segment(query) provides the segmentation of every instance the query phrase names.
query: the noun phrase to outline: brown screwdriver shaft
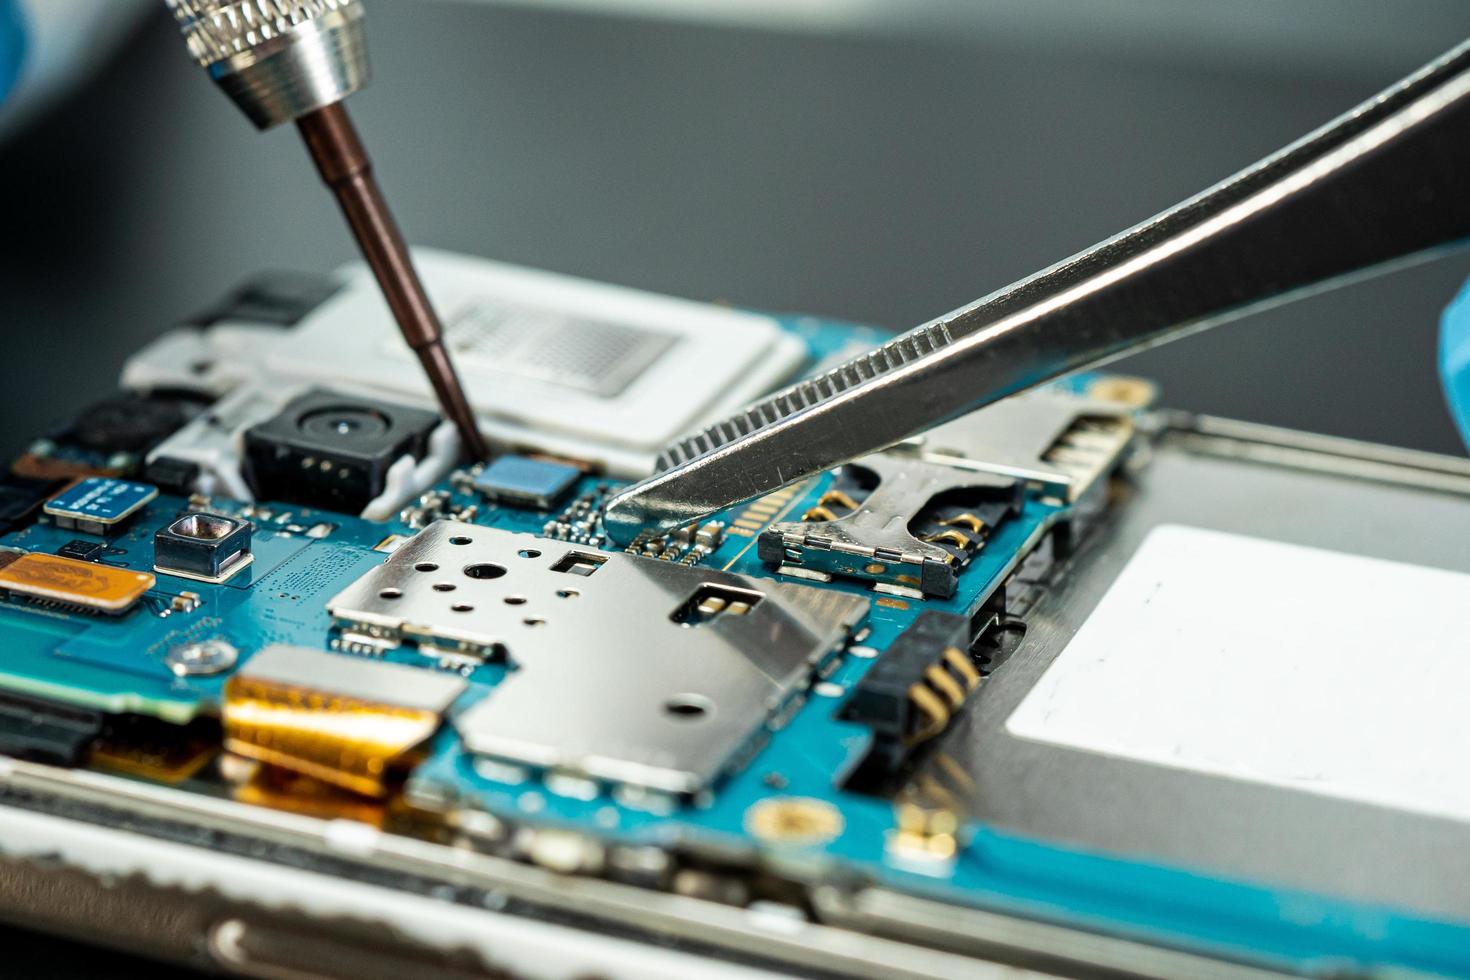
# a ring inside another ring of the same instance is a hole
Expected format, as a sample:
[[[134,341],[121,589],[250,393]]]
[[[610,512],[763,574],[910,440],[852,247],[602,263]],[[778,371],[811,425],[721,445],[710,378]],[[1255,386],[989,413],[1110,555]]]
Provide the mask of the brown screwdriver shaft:
[[[296,124],[320,173],[336,197],[366,261],[373,272],[408,345],[415,351],[432,385],[442,410],[458,429],[466,451],[474,461],[487,459],[488,451],[442,337],[442,327],[409,256],[404,240],[375,180],[369,158],[342,103],[337,103],[299,117]]]

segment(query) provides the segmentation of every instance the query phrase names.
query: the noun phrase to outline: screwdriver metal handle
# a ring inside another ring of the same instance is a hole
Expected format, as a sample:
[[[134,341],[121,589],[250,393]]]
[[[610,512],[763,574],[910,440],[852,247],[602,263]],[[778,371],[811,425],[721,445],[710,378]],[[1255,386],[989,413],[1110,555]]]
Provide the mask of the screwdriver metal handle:
[[[341,101],[368,84],[370,71],[361,0],[165,0],[178,22],[190,53],[260,130],[269,128]]]
[[[1160,215],[1028,278],[932,321],[822,375],[787,388],[740,413],[669,447],[660,459],[660,472],[614,496],[604,512],[605,529],[612,540],[625,544],[642,534],[668,531],[859,457],[1066,373],[1108,361],[1364,275],[1383,271],[1470,238],[1470,49],[1468,42],[1301,140]]]

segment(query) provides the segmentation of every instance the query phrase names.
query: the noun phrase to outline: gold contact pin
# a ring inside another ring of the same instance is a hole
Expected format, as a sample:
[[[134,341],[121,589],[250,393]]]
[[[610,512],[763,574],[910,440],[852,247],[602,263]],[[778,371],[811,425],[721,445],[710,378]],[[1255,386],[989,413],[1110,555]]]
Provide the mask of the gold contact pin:
[[[928,773],[921,773],[916,780],[916,787],[918,795],[927,810],[924,829],[927,834],[953,834],[954,824],[952,817],[946,819],[942,814],[951,813],[951,808],[956,807],[958,802],[952,793],[941,783]]]
[[[913,834],[922,834],[927,830],[928,818],[924,808],[915,803],[906,801],[899,804],[896,808],[896,823],[900,831]],[[905,796],[912,795],[906,792]]]
[[[979,534],[983,532],[986,527],[986,523],[975,515],[967,512],[946,519],[940,522],[942,526],[953,527],[963,527],[969,529],[972,533]]]
[[[964,703],[967,691],[955,679],[938,664],[934,664],[925,669],[925,676],[931,686],[949,701],[951,708],[956,709],[960,708]]]
[[[833,489],[827,491],[820,499],[820,504],[829,507],[834,505],[842,507],[850,511],[858,509],[859,505],[851,496],[840,490]]]
[[[932,690],[919,682],[909,686],[908,694],[911,701],[925,718],[925,723],[908,736],[905,742],[909,745],[919,744],[932,738],[944,730],[950,720],[950,710]]]
[[[966,794],[970,794],[975,788],[975,784],[973,780],[960,763],[951,756],[943,752],[938,752],[933,759],[934,763],[957,789]]]
[[[950,529],[926,536],[923,540],[933,543],[947,543],[963,549],[969,547],[972,542],[971,538],[958,530]]]
[[[838,515],[826,507],[819,504],[820,505],[811,508],[804,513],[802,517],[802,522],[815,522],[834,521],[838,519]]]
[[[967,656],[957,648],[951,647],[944,651],[943,658],[949,664],[965,683],[969,690],[974,690],[982,680],[981,676]]]
[[[953,858],[958,848],[957,836],[959,821],[951,808],[953,802],[951,797],[950,805],[937,808],[913,802],[901,802],[896,808],[895,816],[896,830],[888,839],[889,849],[909,859],[919,859],[947,861]]]

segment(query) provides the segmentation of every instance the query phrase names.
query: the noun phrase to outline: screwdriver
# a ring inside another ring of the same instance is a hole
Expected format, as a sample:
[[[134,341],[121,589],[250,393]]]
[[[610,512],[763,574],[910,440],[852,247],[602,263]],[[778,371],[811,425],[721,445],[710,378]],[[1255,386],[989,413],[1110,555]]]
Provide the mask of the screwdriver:
[[[466,451],[475,460],[488,458],[488,450],[443,339],[441,325],[410,258],[405,242],[375,179],[369,157],[342,101],[366,85],[370,76],[361,0],[165,0],[178,22],[192,56],[260,130],[294,121],[323,180],[331,189],[409,347],[416,353],[446,417],[456,426]]]

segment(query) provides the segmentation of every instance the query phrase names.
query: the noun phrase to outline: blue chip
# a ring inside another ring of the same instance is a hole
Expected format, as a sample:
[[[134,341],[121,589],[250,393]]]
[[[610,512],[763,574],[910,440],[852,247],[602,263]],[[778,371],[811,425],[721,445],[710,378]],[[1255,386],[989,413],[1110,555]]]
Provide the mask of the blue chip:
[[[103,477],[91,477],[80,481],[49,500],[43,510],[57,526],[98,534],[104,533],[125,521],[157,496],[158,489],[151,485]]]
[[[581,471],[574,466],[507,454],[495,460],[475,478],[474,487],[490,499],[514,505],[543,509],[550,509],[572,488],[581,476]]]

